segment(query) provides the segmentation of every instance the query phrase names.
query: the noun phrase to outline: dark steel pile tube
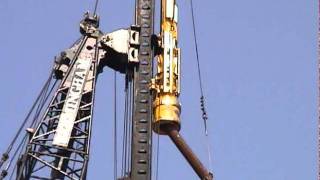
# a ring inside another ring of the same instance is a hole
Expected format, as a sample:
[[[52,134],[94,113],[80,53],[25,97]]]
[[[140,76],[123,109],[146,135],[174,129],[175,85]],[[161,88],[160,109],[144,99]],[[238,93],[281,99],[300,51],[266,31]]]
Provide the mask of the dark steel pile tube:
[[[167,132],[169,136],[174,143],[194,170],[201,179],[202,180],[213,180],[213,174],[209,172],[206,168],[197,157],[190,148],[177,130],[169,127]]]

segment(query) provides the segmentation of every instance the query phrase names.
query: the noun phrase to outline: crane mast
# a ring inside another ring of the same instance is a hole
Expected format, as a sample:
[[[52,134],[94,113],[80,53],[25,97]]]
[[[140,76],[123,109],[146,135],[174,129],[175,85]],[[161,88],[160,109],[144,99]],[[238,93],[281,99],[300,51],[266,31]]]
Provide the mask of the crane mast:
[[[132,180],[150,180],[152,175],[151,171],[152,147],[152,109],[151,105],[152,101],[150,94],[150,82],[152,77],[153,55],[151,36],[153,35],[154,27],[153,17],[154,15],[154,0],[136,0],[136,24],[140,27],[139,50],[139,63],[134,70],[134,101],[132,125],[131,164],[131,169],[130,176]]]
[[[155,0],[136,0],[135,24],[125,29],[121,29],[108,33],[104,33],[99,30],[99,17],[95,14],[85,13],[84,17],[80,24],[81,38],[70,47],[56,57],[52,75],[49,76],[59,82],[52,97],[48,102],[45,110],[37,123],[33,123],[27,129],[25,152],[17,159],[15,179],[19,180],[38,179],[58,179],[85,180],[87,176],[88,164],[90,153],[90,145],[96,82],[98,76],[106,66],[125,75],[127,83],[132,83],[133,99],[131,112],[133,116],[127,120],[131,123],[130,155],[126,157],[130,165],[128,172],[121,175],[118,180],[152,180],[152,133],[169,136],[197,174],[201,180],[213,180],[213,175],[203,165],[187,144],[180,134],[181,124],[180,116],[181,112],[181,106],[179,101],[181,77],[181,52],[178,46],[178,8],[176,0],[161,0],[161,23],[159,35],[154,35],[154,16]],[[0,169],[9,157],[9,152],[4,154],[0,163]],[[7,169],[3,169],[0,176],[0,180],[4,179],[7,174]],[[156,68],[155,77],[153,72],[154,58],[156,56]]]

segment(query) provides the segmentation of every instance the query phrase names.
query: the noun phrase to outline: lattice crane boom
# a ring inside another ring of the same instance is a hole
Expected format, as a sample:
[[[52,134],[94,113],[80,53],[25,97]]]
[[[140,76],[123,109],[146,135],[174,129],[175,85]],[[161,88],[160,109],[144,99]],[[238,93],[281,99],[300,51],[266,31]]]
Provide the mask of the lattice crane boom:
[[[139,28],[133,25],[131,28],[118,30],[111,33],[104,34],[98,29],[99,25],[99,19],[97,15],[91,15],[87,12],[80,24],[80,31],[83,37],[70,48],[62,52],[60,56],[56,59],[54,68],[55,76],[60,82],[60,83],[40,122],[36,128],[27,128],[30,137],[25,154],[19,159],[18,166],[17,179],[49,179],[65,179],[65,178],[77,180],[86,178],[90,147],[92,117],[94,104],[95,86],[98,75],[106,65],[122,73],[126,73],[128,68],[137,63],[137,59],[136,55],[139,35]]]
[[[83,38],[71,48],[63,52],[61,56],[56,60],[55,71],[55,78],[62,80],[48,107],[36,129],[29,129],[30,139],[28,143],[26,152],[20,159],[17,175],[17,179],[39,179],[43,178],[60,179],[67,177],[71,179],[85,179],[87,169],[91,135],[92,115],[94,103],[95,87],[97,72],[97,52],[95,48],[100,34],[98,30],[98,16],[93,17],[86,14],[84,19],[81,23],[81,31],[83,34]]]

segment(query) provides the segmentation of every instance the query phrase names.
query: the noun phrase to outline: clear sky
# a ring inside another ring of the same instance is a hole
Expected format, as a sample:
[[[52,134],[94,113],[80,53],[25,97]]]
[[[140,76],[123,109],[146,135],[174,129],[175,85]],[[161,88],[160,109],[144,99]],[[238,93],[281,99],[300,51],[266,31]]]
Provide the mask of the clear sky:
[[[206,97],[213,158],[213,169],[217,180],[309,180],[316,179],[316,140],[317,70],[316,38],[317,22],[317,1],[304,0],[202,0],[194,2],[198,33],[200,57]],[[0,62],[0,96],[1,100],[0,111],[0,151],[3,152],[23,119],[48,75],[53,62],[53,57],[69,46],[80,36],[78,24],[84,12],[93,8],[93,1],[65,0],[0,0],[1,35],[0,48],[1,55]],[[178,0],[180,9],[179,44],[182,49],[182,93],[181,97],[182,109],[182,133],[190,145],[203,161],[208,165],[199,101],[199,94],[189,1]],[[89,180],[112,179],[113,165],[112,151],[113,93],[113,72],[106,68],[98,82],[92,148],[89,169]],[[167,137],[160,137],[159,172],[159,180],[193,180],[198,178]],[[101,17],[101,29],[105,32],[128,26],[133,22],[134,1],[116,0],[111,1],[102,0],[98,11]],[[119,95],[123,92],[122,86],[123,82],[119,76]]]

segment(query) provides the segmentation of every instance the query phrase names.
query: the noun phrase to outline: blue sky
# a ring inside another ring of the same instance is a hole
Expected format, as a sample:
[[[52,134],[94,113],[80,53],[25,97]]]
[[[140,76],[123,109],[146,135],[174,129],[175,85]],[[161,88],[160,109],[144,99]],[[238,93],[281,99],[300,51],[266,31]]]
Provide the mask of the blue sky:
[[[217,180],[307,180],[316,179],[317,89],[317,5],[315,1],[307,0],[244,0],[240,1],[222,0],[203,0],[194,2],[200,56],[207,106],[213,158],[213,169]],[[2,124],[0,128],[0,151],[3,152],[23,119],[44,82],[52,65],[54,56],[69,46],[80,36],[78,24],[84,12],[93,8],[93,1],[63,0],[48,1],[40,0],[1,0],[0,7],[1,26],[0,30],[1,38],[0,47],[1,57],[0,64],[1,98],[0,115]],[[179,44],[182,49],[182,92],[181,96],[182,110],[182,134],[204,163],[208,165],[201,118],[194,46],[192,39],[192,28],[189,1],[178,0],[180,9]],[[99,76],[95,111],[93,139],[88,179],[113,179],[112,171],[113,84],[113,72],[106,68],[104,73]],[[159,180],[197,179],[195,174],[167,137],[160,136]],[[133,21],[134,1],[102,1],[98,10],[101,17],[101,29],[106,32],[129,26]],[[122,76],[119,76],[119,94],[122,94]]]

